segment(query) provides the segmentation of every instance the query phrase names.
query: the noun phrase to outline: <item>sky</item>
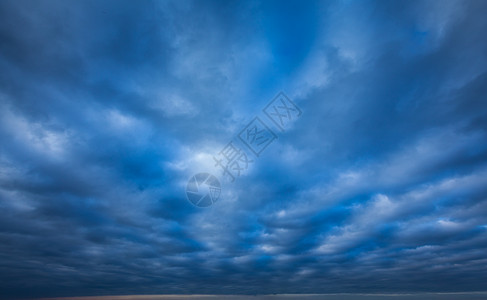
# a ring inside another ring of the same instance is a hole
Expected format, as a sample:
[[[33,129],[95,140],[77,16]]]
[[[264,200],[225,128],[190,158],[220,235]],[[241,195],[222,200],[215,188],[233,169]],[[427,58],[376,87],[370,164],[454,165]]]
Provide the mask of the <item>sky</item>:
[[[487,0],[410,1],[122,1],[0,0],[0,299],[70,296],[147,294],[206,294],[437,293],[486,291],[487,276],[487,24]],[[197,173],[210,173],[222,187],[208,207],[200,207],[188,201],[188,181]],[[266,146],[258,156],[239,140],[239,132],[247,133],[256,117],[275,135]],[[284,130],[280,130],[262,110],[279,95],[284,95],[295,106]],[[214,162],[232,144],[249,161],[234,181]]]

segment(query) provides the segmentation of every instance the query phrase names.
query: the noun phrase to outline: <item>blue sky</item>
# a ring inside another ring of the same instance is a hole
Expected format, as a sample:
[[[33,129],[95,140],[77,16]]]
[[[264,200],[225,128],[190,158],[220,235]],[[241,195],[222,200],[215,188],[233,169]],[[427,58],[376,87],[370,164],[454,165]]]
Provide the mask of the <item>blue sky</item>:
[[[3,298],[127,294],[150,294],[395,293],[484,291],[487,278],[487,39],[487,1],[93,1],[4,1],[0,1],[0,294]],[[277,138],[233,184],[222,180],[222,195],[216,204],[204,209],[193,206],[185,197],[187,179],[197,172],[216,173],[213,157],[282,90],[304,113],[283,132],[276,130]]]

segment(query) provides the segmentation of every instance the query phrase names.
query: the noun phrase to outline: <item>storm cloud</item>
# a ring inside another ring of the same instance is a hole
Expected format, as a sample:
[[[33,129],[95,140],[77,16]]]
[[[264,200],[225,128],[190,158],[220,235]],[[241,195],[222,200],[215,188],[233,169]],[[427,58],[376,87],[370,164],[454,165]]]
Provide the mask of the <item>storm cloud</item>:
[[[132,294],[417,293],[484,291],[487,278],[487,38],[487,1],[142,1],[6,1],[0,1],[0,296],[4,298]],[[193,206],[186,198],[185,189],[188,179],[197,172],[218,173],[213,157],[282,90],[304,113],[285,132],[273,128],[279,137],[232,183],[222,181],[222,194],[217,203],[205,209]]]

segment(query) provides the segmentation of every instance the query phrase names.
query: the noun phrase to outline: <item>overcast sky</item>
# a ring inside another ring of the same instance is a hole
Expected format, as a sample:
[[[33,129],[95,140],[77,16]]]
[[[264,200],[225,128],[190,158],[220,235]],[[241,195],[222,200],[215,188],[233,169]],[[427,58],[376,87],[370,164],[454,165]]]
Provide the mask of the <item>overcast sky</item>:
[[[127,294],[409,293],[424,292],[469,292],[486,290],[487,266],[487,1],[181,1],[0,1],[0,294],[3,298]],[[258,115],[277,137],[258,157],[241,144],[235,143],[253,161],[232,184],[215,164],[214,157]],[[200,171],[212,174],[222,183],[219,201],[204,209],[189,203],[185,190],[189,178]],[[282,132],[261,111],[282,90],[303,113]]]

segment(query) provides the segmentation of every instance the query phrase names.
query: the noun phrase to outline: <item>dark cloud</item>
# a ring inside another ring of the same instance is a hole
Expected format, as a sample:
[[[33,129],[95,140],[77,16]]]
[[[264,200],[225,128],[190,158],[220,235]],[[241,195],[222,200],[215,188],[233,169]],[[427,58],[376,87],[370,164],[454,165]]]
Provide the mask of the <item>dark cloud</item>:
[[[485,97],[487,82],[487,41],[481,38],[487,29],[486,1],[447,1],[282,2],[150,1],[142,4],[131,1],[39,1],[0,1],[0,293],[2,298],[130,294],[403,293],[432,292],[470,292],[484,290],[487,240],[486,199],[487,158]],[[279,136],[234,184],[223,181],[222,199],[208,209],[195,208],[185,198],[184,188],[190,175],[203,171],[217,174],[213,158],[282,89],[302,110],[304,114],[283,133],[272,127]]]

